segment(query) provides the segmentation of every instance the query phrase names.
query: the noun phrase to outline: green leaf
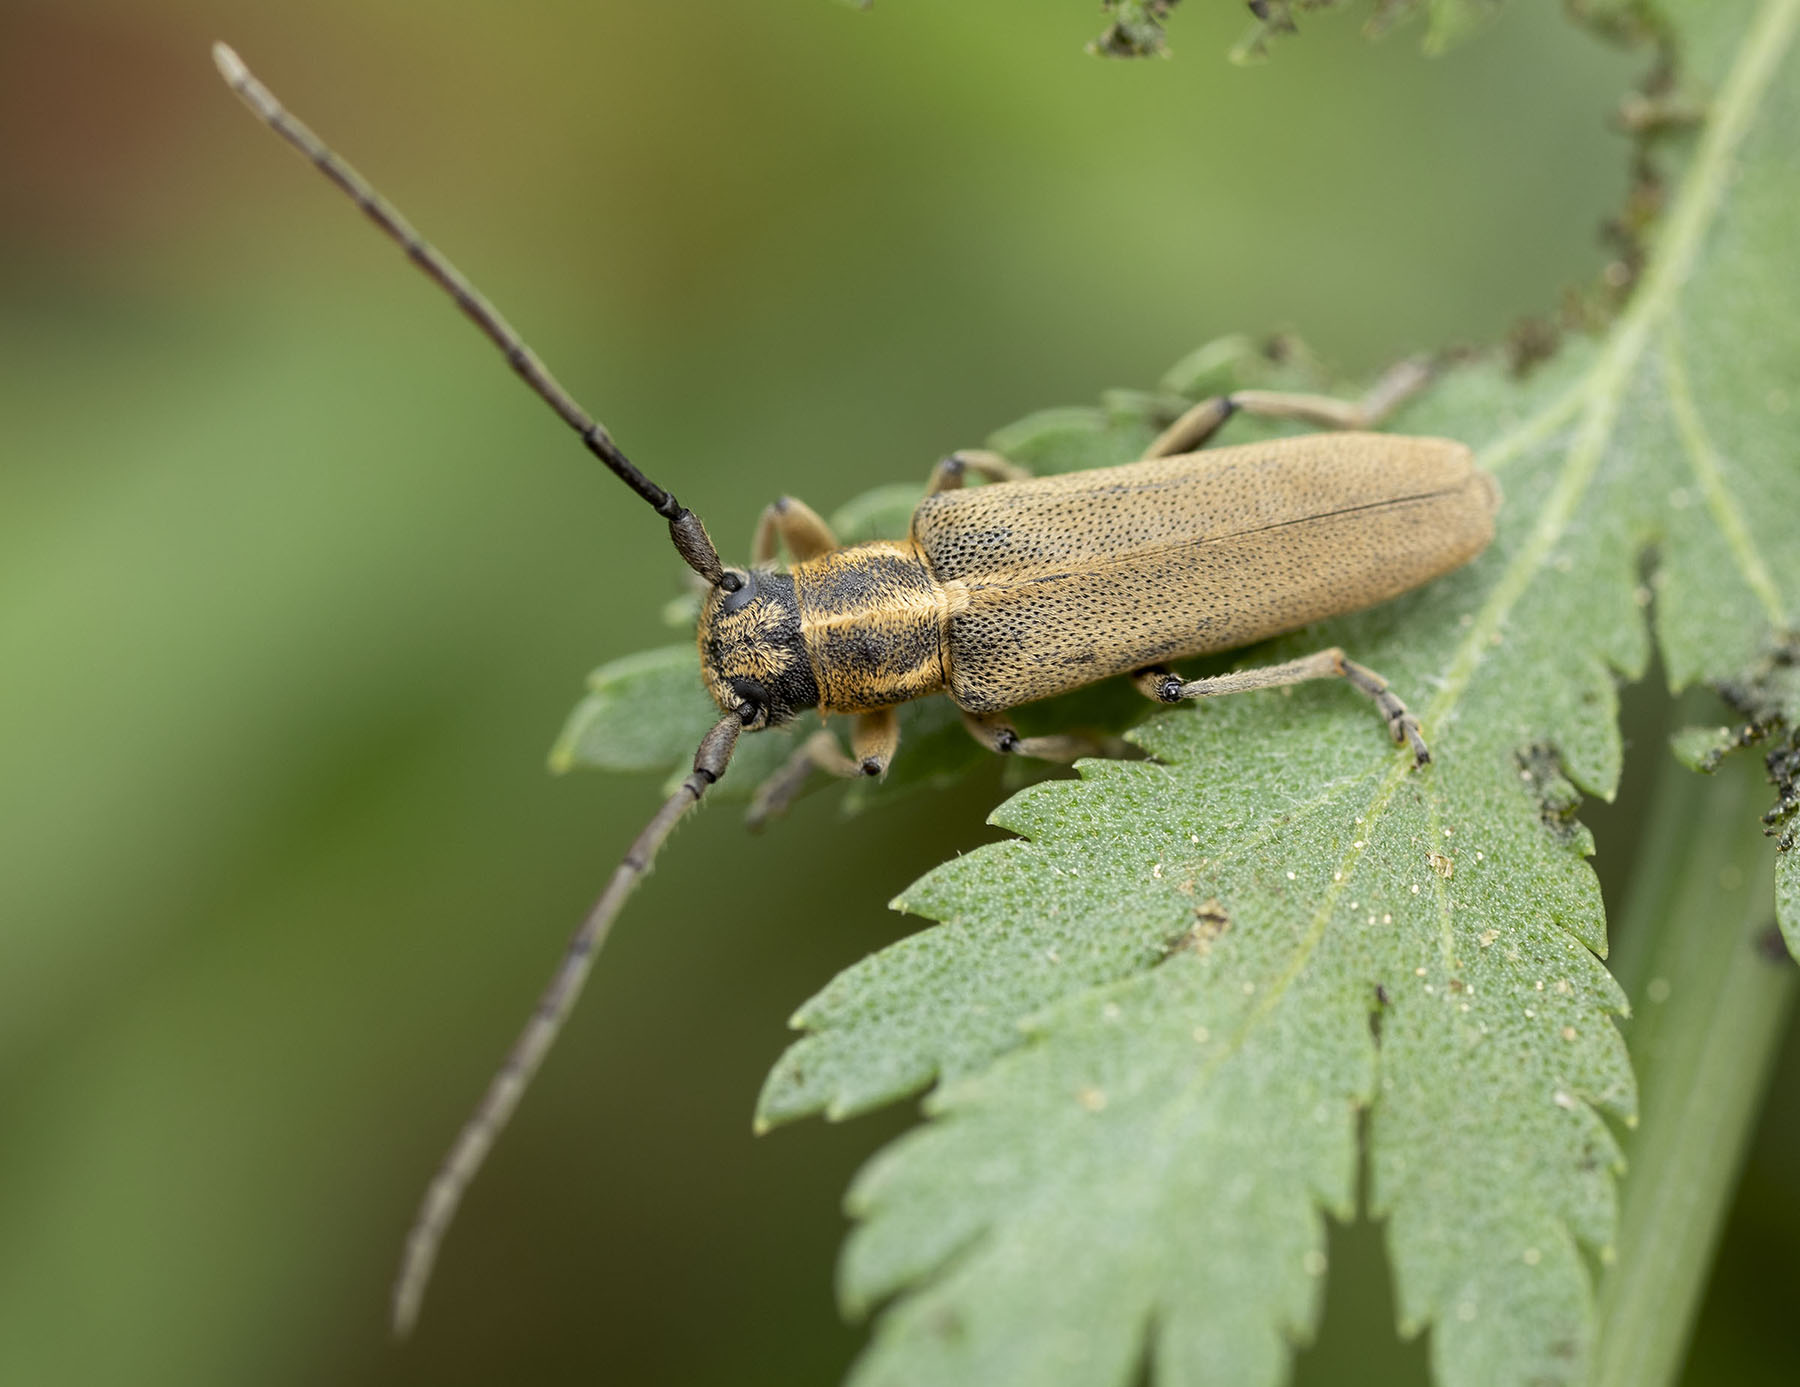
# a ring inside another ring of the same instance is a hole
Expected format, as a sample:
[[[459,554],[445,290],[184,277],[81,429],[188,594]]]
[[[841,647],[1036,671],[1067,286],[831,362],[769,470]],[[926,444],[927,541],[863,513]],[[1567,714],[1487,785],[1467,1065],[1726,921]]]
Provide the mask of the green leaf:
[[[691,758],[700,740],[716,721],[719,714],[700,682],[698,654],[691,641],[621,657],[593,671],[588,678],[589,693],[570,714],[549,755],[550,769],[559,775],[577,767],[622,771],[666,770]],[[658,709],[657,717],[644,716],[652,705]]]
[[[697,649],[691,641],[622,657],[596,669],[588,677],[589,694],[572,710],[549,755],[549,766],[556,775],[577,768],[624,772],[654,770],[663,772],[665,781],[679,782],[690,770],[698,744],[720,715],[701,683]],[[734,758],[734,775],[721,782],[709,798],[722,801],[748,799],[758,783],[776,770],[796,746],[796,737],[816,729],[816,719],[805,719],[746,741]]]
[[[1800,957],[1800,853],[1795,853],[1792,843],[1778,858],[1775,875],[1777,918],[1786,944],[1791,954]]]
[[[1707,120],[1664,157],[1675,183],[1632,298],[1601,340],[1573,342],[1524,383],[1484,360],[1449,373],[1397,426],[1468,439],[1508,492],[1496,543],[1478,562],[1424,591],[1252,653],[1255,664],[1339,642],[1411,696],[1439,760],[1415,774],[1343,688],[1255,694],[1158,715],[1134,734],[1156,761],[1086,763],[1079,780],[1034,785],[992,818],[1020,836],[947,863],[901,896],[900,907],[942,922],[845,972],[795,1017],[807,1031],[769,1077],[761,1120],[856,1113],[938,1081],[927,1124],[876,1158],[855,1186],[841,1294],[855,1312],[887,1302],[857,1382],[1125,1382],[1148,1359],[1159,1382],[1273,1383],[1315,1322],[1325,1249],[1321,1211],[1353,1212],[1359,1121],[1365,1121],[1370,1213],[1386,1220],[1403,1330],[1431,1329],[1435,1375],[1453,1385],[1583,1381],[1596,1335],[1589,1259],[1614,1241],[1618,1147],[1602,1115],[1631,1119],[1633,1078],[1614,1022],[1624,998],[1602,966],[1604,920],[1574,791],[1611,796],[1622,764],[1615,681],[1644,673],[1654,630],[1672,684],[1729,683],[1774,659],[1800,605],[1799,486],[1790,421],[1800,374],[1800,281],[1788,269],[1800,195],[1789,170],[1800,95],[1793,49],[1798,0],[1682,7],[1676,39],[1685,84],[1714,92]],[[1055,460],[1132,455],[1149,420],[1059,410],[1002,435]],[[1777,869],[1790,931],[1796,896],[1792,851]]]

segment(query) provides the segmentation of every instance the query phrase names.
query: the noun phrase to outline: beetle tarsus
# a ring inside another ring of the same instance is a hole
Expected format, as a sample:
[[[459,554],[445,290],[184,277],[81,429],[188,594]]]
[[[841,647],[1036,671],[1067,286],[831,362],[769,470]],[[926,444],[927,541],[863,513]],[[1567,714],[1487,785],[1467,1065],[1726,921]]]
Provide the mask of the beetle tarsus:
[[[1115,759],[1131,755],[1131,747],[1118,737],[1098,738],[1077,734],[1064,734],[1029,737],[1022,737],[1001,714],[976,714],[964,710],[962,716],[966,728],[979,743],[997,753],[1066,764],[1085,757],[1107,757]]]
[[[1167,704],[1183,702],[1181,678],[1163,665],[1151,665],[1134,671],[1131,677],[1140,691],[1153,700]]]
[[[960,450],[945,457],[936,464],[928,481],[927,496],[960,489],[965,485],[968,473],[973,472],[989,484],[1026,480],[1032,477],[1030,471],[993,450]]]
[[[898,720],[891,708],[858,715],[852,737],[854,755],[846,756],[832,732],[820,729],[804,740],[783,765],[756,788],[745,821],[753,831],[762,829],[770,820],[784,814],[801,793],[815,770],[841,778],[871,778],[884,776],[898,748]]]

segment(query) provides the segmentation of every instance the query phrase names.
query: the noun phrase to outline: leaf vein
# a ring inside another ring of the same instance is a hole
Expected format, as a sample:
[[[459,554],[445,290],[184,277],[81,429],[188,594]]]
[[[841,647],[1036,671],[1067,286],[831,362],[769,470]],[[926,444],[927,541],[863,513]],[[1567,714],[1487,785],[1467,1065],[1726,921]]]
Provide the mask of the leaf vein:
[[[1672,318],[1663,330],[1661,359],[1674,421],[1692,472],[1707,501],[1711,515],[1725,539],[1744,581],[1761,603],[1772,625],[1779,628],[1785,625],[1785,612],[1780,592],[1723,477],[1719,457],[1697,407],[1686,368],[1677,321]]]
[[[1642,355],[1652,329],[1670,307],[1690,271],[1705,232],[1723,196],[1733,157],[1792,37],[1800,9],[1800,0],[1765,0],[1727,78],[1693,166],[1670,215],[1667,234],[1641,288],[1607,349],[1575,389],[1590,401],[1558,481],[1526,545],[1504,572],[1456,653],[1443,688],[1427,710],[1423,722],[1435,727],[1453,710],[1508,617],[1566,529],[1599,467],[1629,376]]]

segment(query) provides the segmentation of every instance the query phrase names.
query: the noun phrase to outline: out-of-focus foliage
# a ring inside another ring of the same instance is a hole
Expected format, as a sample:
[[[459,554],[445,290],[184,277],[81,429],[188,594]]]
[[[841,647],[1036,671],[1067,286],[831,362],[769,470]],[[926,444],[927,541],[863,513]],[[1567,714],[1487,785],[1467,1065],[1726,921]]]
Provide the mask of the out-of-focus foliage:
[[[1378,37],[1397,24],[1422,13],[1426,18],[1425,51],[1440,53],[1490,20],[1505,0],[1366,0],[1370,14],[1363,27],[1368,37]],[[1167,52],[1166,27],[1179,0],[1103,0],[1103,8],[1114,17],[1104,32],[1090,44],[1090,51],[1109,57],[1146,57]],[[1340,7],[1346,0],[1251,0],[1252,25],[1230,52],[1235,62],[1259,61],[1267,57],[1270,39],[1298,32],[1297,14]],[[1624,8],[1603,2],[1597,9]]]

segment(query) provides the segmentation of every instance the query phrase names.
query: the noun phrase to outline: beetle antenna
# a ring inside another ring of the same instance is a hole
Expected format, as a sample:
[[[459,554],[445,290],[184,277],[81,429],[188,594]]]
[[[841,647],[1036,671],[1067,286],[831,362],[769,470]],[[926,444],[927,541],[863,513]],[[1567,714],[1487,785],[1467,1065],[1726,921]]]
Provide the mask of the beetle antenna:
[[[606,429],[572,398],[501,314],[442,254],[424,240],[392,204],[285,108],[253,74],[230,47],[219,41],[213,45],[213,59],[226,82],[264,123],[303,154],[434,281],[502,352],[510,366],[580,437],[587,448],[669,523],[672,541],[683,559],[710,584],[735,588],[700,520],[677,502],[673,495],[651,481],[623,454]]]
[[[725,772],[738,737],[752,711],[748,707],[726,714],[704,737],[696,752],[693,770],[637,837],[592,909],[570,939],[562,959],[525,1026],[432,1179],[408,1235],[393,1298],[392,1323],[396,1336],[406,1337],[416,1321],[439,1247],[465,1192],[544,1059],[570,1013],[615,917],[639,880],[649,871],[662,845],[681,818]]]

